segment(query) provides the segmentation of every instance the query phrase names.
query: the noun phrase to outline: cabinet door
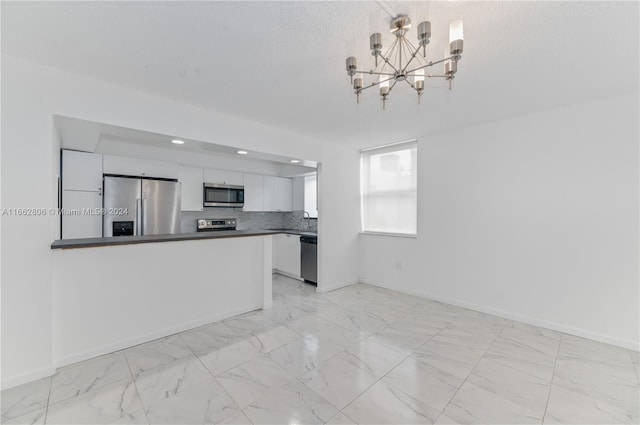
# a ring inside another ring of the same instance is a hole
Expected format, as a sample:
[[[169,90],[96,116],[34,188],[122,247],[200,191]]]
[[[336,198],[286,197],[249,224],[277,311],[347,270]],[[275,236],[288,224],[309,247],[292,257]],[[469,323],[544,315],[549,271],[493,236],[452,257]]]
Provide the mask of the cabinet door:
[[[233,185],[244,185],[244,180],[242,173],[230,171],[213,169],[208,169],[204,168],[204,183],[217,183]]]
[[[296,177],[292,179],[292,211],[300,211],[304,210],[304,186],[305,184],[304,177]]]
[[[292,211],[292,180],[289,178],[283,178],[271,176],[264,176],[264,211]]]
[[[178,176],[178,167],[176,163],[171,163],[167,162],[134,158],[108,155],[103,155],[103,170],[105,174],[164,178],[176,179]]]
[[[283,272],[296,277],[300,277],[300,241],[299,243],[300,236],[296,235],[283,234],[277,236],[277,255],[276,259],[277,269]]]
[[[292,179],[288,178],[278,178],[278,211],[292,211]]]
[[[102,191],[102,186],[103,169],[102,166],[102,155],[84,152],[66,150],[62,150],[62,190]]]
[[[264,175],[244,174],[244,211],[265,211],[264,200]]]
[[[68,239],[102,237],[102,222],[103,216],[98,212],[102,207],[102,198],[101,193],[90,191],[76,191],[64,190],[62,197],[62,206],[63,210],[62,221],[62,239]]]
[[[264,211],[279,211],[279,201],[278,188],[279,186],[278,181],[278,177],[268,176],[264,176],[264,185],[263,189],[264,193]]]
[[[179,166],[178,171],[178,181],[182,183],[182,190],[181,207],[182,211],[203,211],[203,169],[194,167],[183,166]]]

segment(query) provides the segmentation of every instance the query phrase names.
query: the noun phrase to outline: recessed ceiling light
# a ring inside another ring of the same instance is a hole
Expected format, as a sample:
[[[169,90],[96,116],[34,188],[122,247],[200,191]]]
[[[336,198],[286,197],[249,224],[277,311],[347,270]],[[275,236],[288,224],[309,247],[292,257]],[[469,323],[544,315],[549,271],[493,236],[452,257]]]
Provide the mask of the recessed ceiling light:
[[[290,160],[291,163],[298,163],[301,161],[294,159]]]
[[[185,142],[181,140],[177,139],[173,139],[172,141],[171,139],[171,143],[179,145],[183,145]]]
[[[244,155],[248,154],[248,152],[243,150],[239,150],[238,149],[237,154]]]

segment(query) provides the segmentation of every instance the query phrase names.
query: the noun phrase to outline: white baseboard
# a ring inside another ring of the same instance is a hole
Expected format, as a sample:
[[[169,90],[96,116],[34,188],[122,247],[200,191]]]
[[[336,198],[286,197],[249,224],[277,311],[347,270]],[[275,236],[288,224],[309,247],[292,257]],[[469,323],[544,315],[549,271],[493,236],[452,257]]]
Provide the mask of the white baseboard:
[[[602,334],[593,332],[587,330],[564,325],[558,323],[519,314],[459,300],[420,291],[409,290],[367,279],[361,278],[360,282],[366,284],[392,290],[410,295],[441,302],[501,317],[552,330],[609,344],[636,351],[640,348],[638,343],[630,340],[617,338]]]
[[[50,365],[24,374],[13,376],[6,378],[2,377],[2,382],[0,383],[0,387],[2,391],[11,388],[27,383],[51,376],[55,373],[56,368],[52,365]]]
[[[263,308],[262,304],[253,306],[237,309],[221,314],[214,315],[168,328],[163,329],[120,341],[116,343],[104,345],[96,348],[79,353],[64,356],[54,360],[55,368],[61,367],[81,361],[120,350],[151,341],[191,329],[214,322]]]
[[[321,286],[319,284],[316,290],[317,293],[324,293],[339,289],[344,287],[359,283],[358,279],[353,281],[348,281],[331,285],[325,286],[326,285]]]
[[[300,277],[302,276],[295,275],[287,272],[282,271],[278,269],[273,269],[272,272],[275,273],[298,280],[302,281],[304,280]]]

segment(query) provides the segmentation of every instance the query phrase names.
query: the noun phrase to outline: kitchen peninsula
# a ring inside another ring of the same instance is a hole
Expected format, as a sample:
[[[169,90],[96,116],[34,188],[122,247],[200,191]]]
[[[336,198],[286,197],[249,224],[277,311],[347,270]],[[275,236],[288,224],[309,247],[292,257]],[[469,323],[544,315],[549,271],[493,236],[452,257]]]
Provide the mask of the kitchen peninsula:
[[[246,231],[83,239],[55,241],[52,245],[53,271],[53,355],[57,367],[129,347],[188,329],[258,309],[271,307],[272,301],[272,235],[281,232],[265,230],[261,231]]]

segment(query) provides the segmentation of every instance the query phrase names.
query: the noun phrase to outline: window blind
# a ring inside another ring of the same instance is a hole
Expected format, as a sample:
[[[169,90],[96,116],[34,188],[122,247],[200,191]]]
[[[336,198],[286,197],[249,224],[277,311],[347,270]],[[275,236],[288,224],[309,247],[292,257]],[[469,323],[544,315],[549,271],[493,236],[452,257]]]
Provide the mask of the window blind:
[[[362,213],[362,228],[364,232],[376,232],[415,235],[417,230],[417,141],[406,142],[361,151],[361,191]]]

